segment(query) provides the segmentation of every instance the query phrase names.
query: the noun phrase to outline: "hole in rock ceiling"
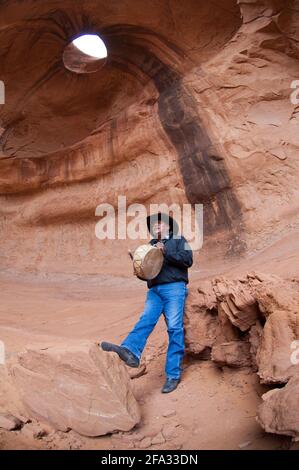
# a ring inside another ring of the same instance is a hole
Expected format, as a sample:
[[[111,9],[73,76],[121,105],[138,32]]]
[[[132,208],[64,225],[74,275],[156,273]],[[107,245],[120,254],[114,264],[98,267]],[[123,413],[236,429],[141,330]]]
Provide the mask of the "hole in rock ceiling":
[[[63,55],[63,61],[66,68],[72,72],[81,73],[92,73],[97,71],[105,64],[108,53],[104,42],[98,35],[92,34],[87,34],[78,37],[66,46]]]

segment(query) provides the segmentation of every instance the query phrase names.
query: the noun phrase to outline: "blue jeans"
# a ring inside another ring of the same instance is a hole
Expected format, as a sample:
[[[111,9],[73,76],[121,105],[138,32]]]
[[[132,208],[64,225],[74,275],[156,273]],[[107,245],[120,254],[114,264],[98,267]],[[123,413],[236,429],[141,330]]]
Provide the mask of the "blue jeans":
[[[178,379],[181,375],[181,363],[184,353],[184,326],[183,322],[185,301],[188,291],[185,281],[179,281],[153,286],[148,290],[144,310],[139,320],[121,345],[129,350],[140,359],[148,338],[158,321],[163,311],[163,313],[167,328],[169,339],[165,370],[167,378],[173,378]]]

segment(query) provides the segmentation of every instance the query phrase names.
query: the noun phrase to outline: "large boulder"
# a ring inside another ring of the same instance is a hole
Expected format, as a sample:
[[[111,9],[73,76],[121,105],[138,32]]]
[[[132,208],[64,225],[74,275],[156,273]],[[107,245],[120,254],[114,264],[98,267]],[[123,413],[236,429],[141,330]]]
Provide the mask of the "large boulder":
[[[286,383],[298,370],[298,365],[292,363],[291,359],[293,342],[299,338],[299,314],[295,313],[279,311],[270,315],[265,323],[259,347],[257,348],[256,360],[258,368],[258,374],[262,383],[272,384],[273,383]]]
[[[83,435],[90,436],[99,436],[118,430],[127,431],[134,427],[140,420],[139,408],[131,390],[128,372],[116,355],[103,352],[95,343],[87,341],[64,344],[40,345],[29,347],[16,358],[9,366],[9,371],[13,384],[18,391],[24,407],[24,411],[28,416],[49,424],[58,430],[65,431],[72,429]]]
[[[257,419],[260,424],[265,430],[267,432],[292,436],[294,441],[299,441],[299,372],[294,376],[293,376],[285,387],[281,389],[275,389],[270,391],[263,395],[263,402],[258,409]]]

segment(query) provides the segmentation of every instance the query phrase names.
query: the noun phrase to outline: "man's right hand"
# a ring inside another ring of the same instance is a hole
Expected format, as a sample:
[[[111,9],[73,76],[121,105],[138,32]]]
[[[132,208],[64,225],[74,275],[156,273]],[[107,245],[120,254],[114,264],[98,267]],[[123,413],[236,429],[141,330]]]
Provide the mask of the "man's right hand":
[[[155,246],[158,248],[164,253],[165,249],[165,246],[162,242],[158,241]]]

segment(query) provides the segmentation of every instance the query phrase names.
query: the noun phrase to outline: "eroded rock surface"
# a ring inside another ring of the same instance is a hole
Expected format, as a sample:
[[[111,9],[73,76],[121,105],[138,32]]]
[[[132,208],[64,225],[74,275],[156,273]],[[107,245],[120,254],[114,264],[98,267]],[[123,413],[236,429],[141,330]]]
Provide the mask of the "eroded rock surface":
[[[206,348],[210,349],[214,343],[219,331],[219,321],[217,317],[216,303],[216,297],[214,293],[210,282],[202,282],[199,287],[193,287],[189,289],[188,299],[185,308],[185,341],[189,351],[195,354],[202,353]]]

